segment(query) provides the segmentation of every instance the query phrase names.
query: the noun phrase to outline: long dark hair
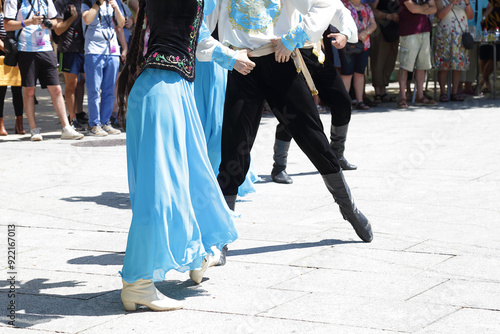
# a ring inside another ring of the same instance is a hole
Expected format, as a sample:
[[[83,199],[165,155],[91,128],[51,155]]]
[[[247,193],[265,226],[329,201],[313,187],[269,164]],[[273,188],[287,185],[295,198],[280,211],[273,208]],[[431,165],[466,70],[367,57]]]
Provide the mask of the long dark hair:
[[[139,0],[139,8],[131,43],[126,58],[126,65],[121,74],[118,80],[118,87],[117,91],[119,120],[120,119],[123,129],[126,129],[126,120],[128,96],[137,77],[137,75],[143,62],[144,35],[145,31],[143,27],[145,15],[146,0]]]

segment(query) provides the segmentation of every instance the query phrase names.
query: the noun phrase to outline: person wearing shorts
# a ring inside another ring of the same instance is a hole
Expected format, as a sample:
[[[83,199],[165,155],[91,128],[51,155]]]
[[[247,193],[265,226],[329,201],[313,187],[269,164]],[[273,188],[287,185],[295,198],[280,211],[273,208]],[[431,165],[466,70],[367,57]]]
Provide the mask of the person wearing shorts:
[[[55,0],[54,4],[58,13],[58,17],[63,20],[61,24],[55,28],[55,33],[58,35],[59,69],[63,73],[65,81],[65,98],[67,107],[72,125],[78,130],[85,130],[85,127],[77,120],[76,111],[82,109],[77,106],[76,92],[77,92],[79,74],[84,74],[84,40],[82,24],[81,7],[82,0]],[[83,104],[83,101],[78,102]]]
[[[423,86],[425,78],[425,71],[432,68],[431,59],[430,34],[432,27],[431,23],[427,15],[436,13],[437,9],[434,0],[424,0],[417,3],[409,0],[399,0],[399,14],[400,52],[399,56],[400,60],[399,83],[400,89],[400,94],[398,102],[398,108],[407,108],[406,88],[408,72],[415,70],[416,90],[417,90],[416,103],[422,105],[437,105],[435,101],[428,99],[424,96]]]
[[[30,126],[32,141],[42,141],[43,137],[40,133],[40,128],[37,128],[35,120],[35,103],[34,98],[37,78],[43,88],[47,88],[51,96],[53,105],[63,127],[61,139],[82,139],[83,135],[75,131],[68,122],[58,74],[57,58],[50,41],[50,27],[56,27],[61,21],[58,17],[52,0],[43,0],[34,2],[32,6],[29,1],[23,1],[18,8],[18,0],[6,0],[5,5],[5,31],[20,31],[18,41],[18,65],[20,70],[23,89],[23,103]]]

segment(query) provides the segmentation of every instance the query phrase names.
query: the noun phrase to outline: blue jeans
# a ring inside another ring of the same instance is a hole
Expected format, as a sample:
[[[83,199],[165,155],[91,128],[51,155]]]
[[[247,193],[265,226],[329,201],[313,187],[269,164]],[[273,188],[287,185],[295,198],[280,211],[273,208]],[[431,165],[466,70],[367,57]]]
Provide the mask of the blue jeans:
[[[104,125],[108,123],[113,109],[115,98],[115,85],[117,77],[119,65],[119,56],[89,54],[85,56],[85,62],[84,66],[86,77],[86,84],[88,100],[89,122],[90,127],[97,125]]]

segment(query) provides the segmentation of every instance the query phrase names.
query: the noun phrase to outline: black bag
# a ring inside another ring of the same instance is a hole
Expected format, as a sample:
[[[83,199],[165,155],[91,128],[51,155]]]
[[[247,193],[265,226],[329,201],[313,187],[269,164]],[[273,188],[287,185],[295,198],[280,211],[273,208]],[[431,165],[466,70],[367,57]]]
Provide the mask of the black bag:
[[[474,39],[470,33],[468,32],[464,32],[462,35],[462,44],[464,47],[464,48],[469,50],[473,48],[474,46]]]
[[[469,50],[473,48],[474,46],[474,39],[470,33],[462,29],[461,24],[452,8],[451,10],[459,24],[459,26],[462,32],[462,44],[465,49]]]
[[[350,56],[353,55],[358,54],[364,51],[364,42],[359,41],[356,43],[351,43],[347,42],[345,48],[343,49],[346,56]]]
[[[14,31],[9,31],[6,33],[6,37],[4,41],[4,47],[5,55],[4,64],[8,66],[12,66],[13,67],[17,65],[17,59],[18,47],[17,42],[20,32],[18,33],[16,37],[16,32]]]
[[[393,21],[386,22],[380,23],[379,22],[379,26],[382,33],[383,37],[386,42],[391,43],[399,39],[399,24]]]
[[[6,32],[6,37],[4,41],[4,45],[5,55],[4,63],[5,65],[13,67],[17,65],[18,44],[17,43],[22,30],[22,28],[18,31],[10,31]],[[22,0],[18,0],[17,7],[18,12],[22,4]],[[30,10],[26,18],[27,18],[31,15],[33,8],[33,4]]]

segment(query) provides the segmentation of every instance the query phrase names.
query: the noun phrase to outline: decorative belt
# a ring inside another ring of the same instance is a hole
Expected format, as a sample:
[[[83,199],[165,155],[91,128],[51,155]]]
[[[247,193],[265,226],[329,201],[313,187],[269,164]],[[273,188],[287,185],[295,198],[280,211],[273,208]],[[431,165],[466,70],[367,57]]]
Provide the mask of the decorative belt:
[[[312,95],[318,95],[318,92],[308,69],[299,50],[298,49],[294,49],[291,54],[291,58],[293,59],[297,72],[298,73],[302,72]],[[275,53],[276,45],[272,43],[268,43],[258,48],[253,50],[247,48],[249,57],[260,57]],[[246,49],[230,46],[231,49],[237,50],[241,50]]]

